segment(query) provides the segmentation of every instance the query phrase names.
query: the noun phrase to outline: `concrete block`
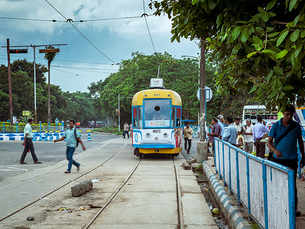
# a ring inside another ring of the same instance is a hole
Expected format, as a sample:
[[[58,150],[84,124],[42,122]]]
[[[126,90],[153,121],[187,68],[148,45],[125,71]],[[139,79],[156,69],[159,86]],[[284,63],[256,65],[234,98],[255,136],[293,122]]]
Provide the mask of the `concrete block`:
[[[196,158],[197,162],[201,162],[205,160],[208,160],[208,142],[206,141],[202,142],[204,141],[199,141],[197,144],[197,151],[195,156],[195,160]]]
[[[91,180],[87,180],[89,181],[85,181],[71,187],[71,192],[73,197],[78,197],[86,193],[87,192],[91,191],[93,187],[93,184]]]

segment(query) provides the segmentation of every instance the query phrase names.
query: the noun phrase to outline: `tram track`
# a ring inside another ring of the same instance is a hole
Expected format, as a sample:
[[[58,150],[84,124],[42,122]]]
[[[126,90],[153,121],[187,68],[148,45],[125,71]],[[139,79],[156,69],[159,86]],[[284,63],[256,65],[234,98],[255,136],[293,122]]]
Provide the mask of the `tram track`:
[[[62,189],[68,185],[93,172],[99,168],[103,166],[108,162],[121,153],[120,151],[114,154],[113,154],[107,158],[101,163],[99,165],[75,178],[72,179],[58,187],[46,193],[40,197],[18,209],[1,218],[0,217],[0,222],[2,222],[7,219],[28,208],[32,206],[38,202],[44,199],[54,193]]]
[[[89,223],[82,227],[82,229],[87,229],[91,227],[97,219],[102,213],[111,203],[114,199],[119,193],[121,190],[127,183],[135,172],[139,166],[141,162],[141,160],[140,158],[135,166],[130,172],[124,180],[124,181],[119,184],[114,190],[109,198],[108,198],[106,202],[103,206],[94,216],[89,222]]]
[[[174,171],[175,175],[176,185],[176,192],[177,204],[178,222],[178,229],[184,229],[184,220],[183,211],[182,198],[180,180],[179,170],[177,168],[174,157],[173,159]]]

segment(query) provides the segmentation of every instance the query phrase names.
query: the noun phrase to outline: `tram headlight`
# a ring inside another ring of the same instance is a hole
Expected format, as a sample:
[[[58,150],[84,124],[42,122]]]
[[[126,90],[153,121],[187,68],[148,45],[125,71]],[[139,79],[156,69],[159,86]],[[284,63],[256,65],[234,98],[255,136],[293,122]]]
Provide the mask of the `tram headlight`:
[[[150,133],[146,133],[146,137],[150,138],[148,137],[150,137]]]
[[[169,134],[165,133],[162,135],[166,138],[169,136],[167,135]]]

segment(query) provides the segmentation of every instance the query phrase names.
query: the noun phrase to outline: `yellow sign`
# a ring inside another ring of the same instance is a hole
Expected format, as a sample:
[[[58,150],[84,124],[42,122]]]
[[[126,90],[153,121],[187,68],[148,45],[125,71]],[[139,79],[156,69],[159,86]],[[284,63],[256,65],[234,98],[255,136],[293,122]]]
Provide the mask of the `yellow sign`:
[[[25,116],[30,116],[31,114],[31,112],[30,111],[26,111],[26,110],[22,112],[22,115]]]

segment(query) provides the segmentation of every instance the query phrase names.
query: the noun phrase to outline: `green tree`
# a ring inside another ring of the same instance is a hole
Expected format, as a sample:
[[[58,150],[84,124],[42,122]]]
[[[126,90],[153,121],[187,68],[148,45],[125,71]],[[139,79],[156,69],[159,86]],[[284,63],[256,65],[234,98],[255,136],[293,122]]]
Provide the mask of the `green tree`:
[[[304,103],[304,89],[305,83],[303,79],[304,73],[304,51],[305,27],[304,0],[268,0],[262,1],[256,0],[252,1],[238,0],[234,1],[222,0],[194,0],[190,1],[182,0],[163,0],[161,1],[151,1],[151,7],[155,8],[155,15],[166,13],[172,21],[172,40],[178,40],[182,38],[204,38],[212,60],[217,62],[217,85],[219,93],[228,93],[232,95],[246,91],[250,91],[256,97],[256,102],[260,102],[273,107],[277,105],[281,106],[289,102],[294,102],[297,98],[300,103]]]

